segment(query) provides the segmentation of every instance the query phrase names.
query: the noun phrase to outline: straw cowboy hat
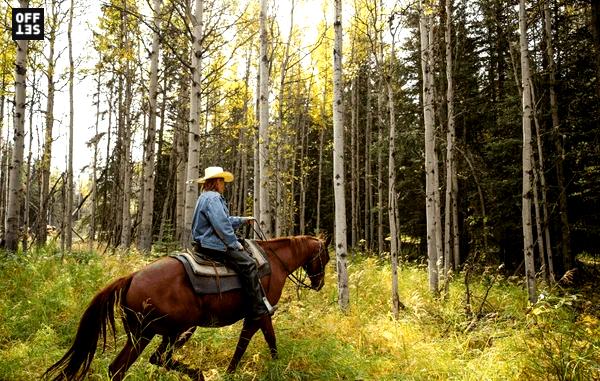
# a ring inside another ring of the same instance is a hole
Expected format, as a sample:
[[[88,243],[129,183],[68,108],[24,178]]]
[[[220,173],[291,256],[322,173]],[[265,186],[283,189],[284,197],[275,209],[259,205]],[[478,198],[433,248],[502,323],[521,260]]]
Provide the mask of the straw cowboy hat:
[[[197,179],[197,183],[204,183],[206,180],[216,178],[223,178],[225,182],[232,182],[234,178],[233,174],[227,171],[224,171],[222,167],[213,166],[211,167],[206,167],[204,177]]]

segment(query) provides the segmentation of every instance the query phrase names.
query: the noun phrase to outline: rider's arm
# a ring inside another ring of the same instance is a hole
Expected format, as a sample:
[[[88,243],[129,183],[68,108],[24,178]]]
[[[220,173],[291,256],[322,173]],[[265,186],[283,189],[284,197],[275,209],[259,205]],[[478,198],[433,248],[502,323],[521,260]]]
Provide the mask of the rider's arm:
[[[215,232],[221,239],[227,247],[241,250],[242,246],[238,241],[234,231],[234,225],[239,226],[242,222],[242,217],[233,217],[234,221],[231,221],[232,217],[228,216],[225,208],[222,202],[218,199],[211,199],[207,204],[206,215],[212,226]]]

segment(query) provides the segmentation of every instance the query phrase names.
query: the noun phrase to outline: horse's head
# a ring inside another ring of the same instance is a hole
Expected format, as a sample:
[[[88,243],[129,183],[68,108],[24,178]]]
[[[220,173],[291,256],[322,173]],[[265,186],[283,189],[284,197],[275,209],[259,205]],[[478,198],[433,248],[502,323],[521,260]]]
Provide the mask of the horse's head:
[[[305,264],[302,266],[311,281],[311,288],[318,291],[324,286],[325,271],[327,263],[330,259],[328,250],[324,240],[315,237],[311,237],[309,248],[311,254]]]

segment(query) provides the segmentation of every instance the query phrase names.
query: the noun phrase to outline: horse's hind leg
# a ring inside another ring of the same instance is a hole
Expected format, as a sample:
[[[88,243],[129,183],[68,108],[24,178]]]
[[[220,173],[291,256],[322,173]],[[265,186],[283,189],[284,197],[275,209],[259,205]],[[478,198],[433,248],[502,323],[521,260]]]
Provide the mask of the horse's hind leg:
[[[151,340],[153,336],[132,337],[134,336],[128,334],[128,339],[125,346],[109,366],[109,375],[111,380],[118,381],[123,380],[125,373],[143,351]]]

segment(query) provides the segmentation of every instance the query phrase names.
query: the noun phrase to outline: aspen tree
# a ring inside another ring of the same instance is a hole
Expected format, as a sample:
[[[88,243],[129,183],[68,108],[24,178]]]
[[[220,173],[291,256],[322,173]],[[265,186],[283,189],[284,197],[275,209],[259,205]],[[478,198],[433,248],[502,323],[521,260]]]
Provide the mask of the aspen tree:
[[[452,41],[452,22],[453,0],[446,0],[446,7],[445,11],[446,15],[445,42],[446,64],[447,91],[446,95],[447,107],[447,139],[446,162],[446,193],[445,216],[444,271],[445,284],[446,290],[448,285],[448,276],[452,263],[457,270],[460,263],[458,229],[457,192],[456,165],[454,153],[454,149],[456,138],[454,108],[454,94],[453,69],[454,71],[452,52],[453,48]]]
[[[429,286],[431,292],[438,295],[439,289],[438,254],[438,247],[436,228],[437,206],[435,198],[437,169],[435,167],[436,163],[435,152],[434,116],[433,81],[433,47],[431,18],[432,20],[430,5],[427,0],[420,0],[420,31],[421,53],[421,61],[423,76],[423,108],[425,135],[425,161],[426,183],[426,209],[427,231],[427,242],[428,264]]]
[[[565,270],[570,269],[572,262],[570,251],[570,230],[568,218],[567,195],[565,185],[563,161],[565,153],[561,140],[560,121],[558,114],[558,101],[556,91],[556,65],[554,59],[554,45],[552,37],[551,16],[550,9],[548,1],[544,1],[544,26],[546,42],[546,55],[548,64],[550,109],[551,113],[553,138],[555,144],[556,154],[556,168],[557,182],[559,190],[559,195],[558,199],[561,231],[561,239],[560,248],[565,267]],[[555,282],[554,259],[552,253],[549,251],[548,264],[550,282]]]
[[[14,121],[13,150],[9,175],[7,207],[5,233],[5,241],[6,249],[13,252],[17,251],[20,224],[19,217],[19,211],[21,207],[23,186],[22,182],[21,173],[23,159],[24,143],[24,130],[26,98],[26,77],[28,44],[29,40],[20,40],[16,42],[17,48],[15,67],[15,108]],[[29,0],[20,0],[18,5],[22,8],[27,8],[29,4]]]
[[[91,213],[89,237],[88,238],[89,250],[92,251],[94,247],[94,242],[96,238],[96,226],[97,222],[96,218],[97,210],[97,177],[98,155],[98,144],[101,137],[99,134],[100,112],[100,100],[102,77],[101,65],[102,61],[102,54],[100,54],[99,61],[96,67],[98,71],[96,82],[97,86],[96,91],[96,112],[95,133],[94,137],[86,144],[93,147],[92,172],[91,206]]]
[[[50,207],[49,201],[50,171],[52,154],[53,132],[54,121],[55,117],[54,112],[54,103],[56,88],[55,70],[57,58],[55,49],[57,33],[64,19],[61,7],[64,1],[52,0],[50,3],[50,11],[47,17],[48,30],[47,35],[48,54],[47,57],[47,66],[45,72],[47,81],[46,104],[44,137],[43,152],[41,162],[41,190],[36,232],[36,243],[39,247],[45,245],[47,236],[48,211]]]
[[[532,161],[531,128],[532,110],[530,86],[530,76],[528,46],[527,35],[527,17],[525,0],[520,0],[519,8],[520,46],[522,99],[522,123],[523,135],[522,158],[522,182],[523,187],[522,192],[522,227],[523,231],[526,280],[529,298],[530,303],[535,303],[537,300],[536,290],[535,269],[533,246],[532,217],[531,213],[532,181]]]
[[[341,0],[335,0],[334,32],[335,36],[333,54],[333,89],[334,95],[333,106],[334,138],[333,161],[334,173],[333,173],[335,208],[335,247],[337,262],[338,286],[338,304],[343,311],[347,311],[349,307],[349,295],[347,266],[346,219],[345,184],[344,159],[344,125],[343,102],[342,94],[343,90],[342,43],[342,4]]]
[[[389,141],[388,166],[388,219],[390,230],[390,251],[392,274],[392,312],[397,319],[401,306],[398,291],[398,259],[400,242],[399,229],[397,218],[398,208],[396,202],[397,197],[396,192],[396,138],[395,109],[393,88],[391,82],[391,75],[392,71],[390,67],[387,77],[388,102],[389,124],[389,133],[388,137]],[[391,62],[394,56],[394,43],[392,40],[392,47]]]
[[[259,186],[257,190],[259,191],[259,225],[267,239],[272,237],[272,214],[269,190],[270,186],[269,155],[269,67],[269,58],[267,52],[268,37],[267,34],[267,0],[261,0],[260,17],[260,44],[259,67],[259,131],[258,142]]]
[[[150,70],[148,103],[149,107],[149,118],[146,136],[145,147],[145,153],[143,171],[143,196],[141,229],[138,247],[141,251],[147,252],[151,250],[152,242],[154,198],[154,188],[155,178],[154,174],[155,160],[155,142],[157,111],[158,64],[160,47],[159,43],[159,39],[161,4],[161,0],[153,0],[153,30],[152,49],[150,53]]]
[[[203,8],[204,4],[203,0],[196,0],[195,15],[191,17],[193,29],[192,52],[192,78],[190,92],[190,112],[188,136],[189,138],[188,145],[187,174],[185,198],[185,202],[184,225],[182,239],[184,246],[188,247],[190,244],[191,227],[194,210],[198,195],[198,184],[195,180],[199,177],[200,122],[201,90],[202,52],[203,26]]]
[[[65,217],[66,221],[65,230],[65,238],[66,250],[70,252],[72,248],[72,220],[74,184],[73,177],[73,142],[74,120],[74,64],[73,53],[72,32],[73,24],[74,0],[70,0],[68,28],[67,33],[68,40],[69,72],[69,132],[68,155],[66,190],[66,213]]]

